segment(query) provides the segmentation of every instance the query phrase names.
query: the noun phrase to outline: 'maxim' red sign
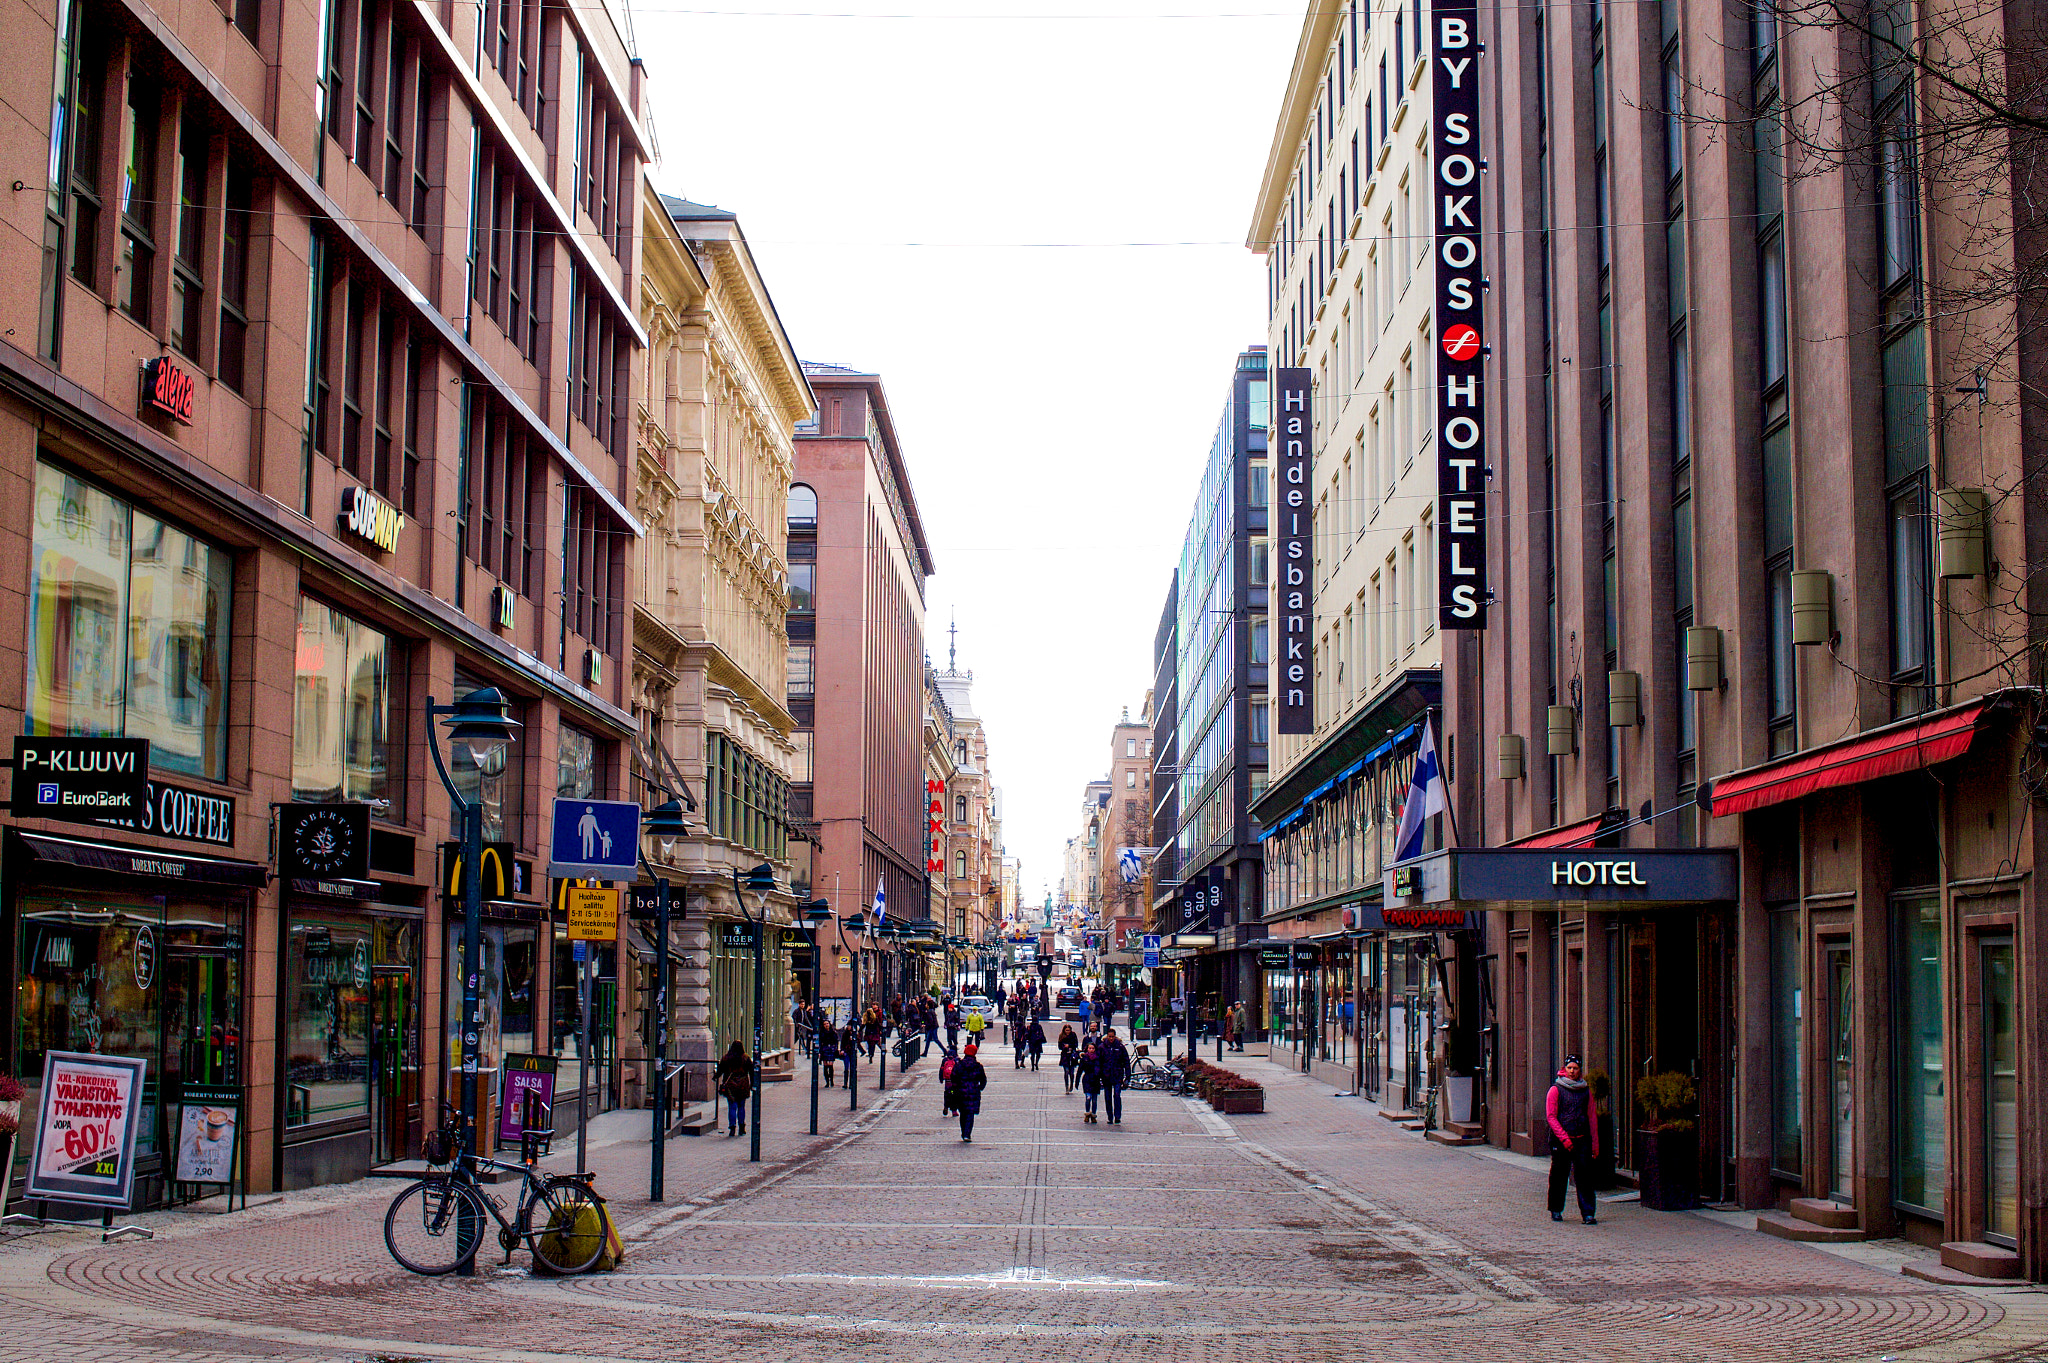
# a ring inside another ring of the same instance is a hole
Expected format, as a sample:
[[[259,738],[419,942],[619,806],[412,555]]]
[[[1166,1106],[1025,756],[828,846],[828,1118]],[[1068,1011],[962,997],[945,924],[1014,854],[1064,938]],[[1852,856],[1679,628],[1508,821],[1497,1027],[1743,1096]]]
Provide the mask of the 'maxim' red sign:
[[[1434,314],[1438,330],[1436,442],[1439,462],[1437,510],[1438,606],[1440,627],[1447,630],[1484,629],[1490,595],[1486,564],[1486,489],[1488,477],[1483,388],[1482,290],[1478,79],[1479,57],[1476,0],[1435,0],[1431,12],[1435,33],[1432,98],[1437,306]]]

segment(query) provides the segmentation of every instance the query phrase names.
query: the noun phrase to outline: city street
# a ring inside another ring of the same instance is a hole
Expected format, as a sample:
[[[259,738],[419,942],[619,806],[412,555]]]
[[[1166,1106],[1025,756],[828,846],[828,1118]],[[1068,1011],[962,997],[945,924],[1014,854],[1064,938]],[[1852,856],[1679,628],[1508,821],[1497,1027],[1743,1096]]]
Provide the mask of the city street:
[[[1661,1214],[1620,1198],[1603,1202],[1599,1227],[1550,1223],[1535,1162],[1484,1149],[1445,1149],[1383,1120],[1368,1104],[1259,1058],[1230,1058],[1268,1087],[1267,1114],[1224,1118],[1186,1099],[1131,1093],[1124,1126],[1084,1126],[1055,1066],[1019,1074],[1004,1046],[989,1047],[991,1085],[972,1147],[941,1114],[936,1067],[928,1061],[878,1095],[868,1067],[861,1113],[849,1114],[843,1089],[825,1093],[825,1134],[799,1137],[808,1085],[779,1085],[769,1094],[764,1163],[748,1166],[745,1142],[718,1135],[671,1141],[669,1206],[647,1204],[643,1114],[617,1114],[594,1131],[592,1164],[616,1204],[629,1246],[620,1271],[566,1282],[529,1277],[525,1252],[471,1280],[411,1278],[388,1259],[380,1239],[381,1213],[398,1184],[376,1181],[288,1196],[236,1215],[154,1213],[155,1241],[111,1244],[74,1231],[15,1235],[0,1250],[6,1359],[708,1359],[1184,1360],[1321,1359],[2024,1359],[2048,1348],[2048,1296],[2024,1286],[2000,1292],[1940,1289],[1900,1275],[1901,1260],[1926,1253],[1893,1242],[1818,1249],[1761,1236],[1738,1214]]]

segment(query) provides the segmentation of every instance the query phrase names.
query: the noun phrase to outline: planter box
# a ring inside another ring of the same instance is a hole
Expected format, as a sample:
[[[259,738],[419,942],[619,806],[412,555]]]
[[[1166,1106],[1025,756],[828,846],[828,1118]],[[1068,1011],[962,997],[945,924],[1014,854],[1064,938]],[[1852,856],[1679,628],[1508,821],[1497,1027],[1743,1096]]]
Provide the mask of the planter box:
[[[1690,1129],[1677,1131],[1637,1129],[1640,1196],[1643,1207],[1661,1210],[1687,1210],[1695,1205],[1693,1185],[1696,1132]]]
[[[1248,1114],[1263,1113],[1265,1096],[1263,1088],[1220,1090],[1211,1095],[1210,1102],[1215,1111],[1226,1114]]]

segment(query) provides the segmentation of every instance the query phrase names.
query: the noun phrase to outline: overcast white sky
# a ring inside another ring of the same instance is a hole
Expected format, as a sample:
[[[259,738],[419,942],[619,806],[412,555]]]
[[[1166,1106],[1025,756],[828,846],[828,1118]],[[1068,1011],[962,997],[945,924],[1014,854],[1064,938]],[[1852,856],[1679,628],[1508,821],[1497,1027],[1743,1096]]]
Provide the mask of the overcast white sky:
[[[989,728],[992,774],[1004,793],[1006,850],[1021,859],[1027,903],[1058,882],[1063,841],[1077,829],[1083,784],[1108,772],[1109,729],[1151,682],[1151,641],[1237,352],[1264,339],[1263,264],[1242,246],[1304,9],[1282,0],[653,0],[632,5],[634,28],[651,80],[661,189],[737,211],[798,354],[880,373],[885,380],[938,571],[928,586],[928,653],[945,667],[948,619],[958,614],[960,666],[975,671],[975,706]]]

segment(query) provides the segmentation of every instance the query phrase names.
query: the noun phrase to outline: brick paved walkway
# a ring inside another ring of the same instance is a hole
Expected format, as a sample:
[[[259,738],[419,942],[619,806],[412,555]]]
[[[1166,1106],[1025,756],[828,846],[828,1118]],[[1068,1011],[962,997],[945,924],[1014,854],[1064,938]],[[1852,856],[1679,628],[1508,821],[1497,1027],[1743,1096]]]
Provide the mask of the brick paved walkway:
[[[646,1137],[593,1141],[592,1160],[629,1233],[629,1259],[619,1272],[567,1282],[530,1278],[524,1253],[471,1279],[417,1280],[394,1267],[381,1246],[381,1214],[396,1185],[373,1182],[292,1197],[231,1216],[160,1214],[158,1241],[101,1246],[76,1233],[17,1237],[0,1256],[0,1359],[445,1359],[990,1360],[1240,1360],[1699,1359],[1952,1361],[2048,1357],[2048,1296],[1942,1290],[1863,1263],[1690,1216],[1606,1203],[1599,1228],[1548,1222],[1539,1174],[1495,1158],[1426,1144],[1323,1085],[1260,1059],[1236,1061],[1268,1085],[1268,1113],[1227,1119],[1166,1094],[1129,1094],[1123,1127],[1085,1126],[1056,1069],[1019,1075],[1000,1052],[972,1147],[942,1115],[929,1062],[881,1096],[869,1089],[856,1116],[836,1089],[819,1138],[802,1137],[807,1085],[770,1091],[763,1165],[746,1164],[746,1142],[715,1136],[670,1141],[669,1204],[646,1202]]]

